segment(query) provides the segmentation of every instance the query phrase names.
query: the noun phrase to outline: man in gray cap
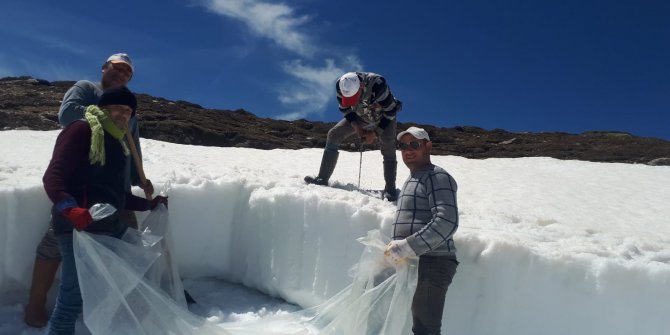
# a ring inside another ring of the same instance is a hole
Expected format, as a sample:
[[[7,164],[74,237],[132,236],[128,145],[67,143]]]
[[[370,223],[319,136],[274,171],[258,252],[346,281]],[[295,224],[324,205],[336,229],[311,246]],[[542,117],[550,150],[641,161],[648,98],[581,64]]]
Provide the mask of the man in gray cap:
[[[458,213],[456,197],[457,183],[444,169],[431,163],[430,156],[432,145],[428,134],[423,128],[411,127],[397,135],[398,146],[402,154],[403,161],[410,171],[410,175],[403,186],[398,199],[396,219],[393,228],[393,240],[388,244],[385,255],[397,263],[402,263],[408,258],[419,257],[418,280],[411,308],[413,317],[413,334],[440,334],[443,310],[447,290],[455,274],[458,264],[453,236],[458,227]]]
[[[86,80],[77,81],[65,94],[58,113],[60,125],[64,128],[73,122],[82,119],[88,106],[97,104],[105,90],[125,86],[132,78],[134,71],[133,63],[128,55],[124,53],[118,53],[110,56],[103,64],[101,70],[102,74],[100,82],[93,82]],[[37,248],[29,299],[25,309],[24,321],[28,325],[34,327],[43,327],[47,324],[49,316],[45,306],[48,291],[52,285],[56,273],[61,262],[61,256],[51,222],[49,229],[41,241]],[[145,185],[140,185],[139,175],[134,165],[129,159],[126,164],[126,190],[130,190],[131,184],[142,187],[147,195],[151,195],[154,187],[148,179]],[[142,157],[139,142],[139,130],[136,116],[134,112],[128,124],[128,129],[134,140],[138,153]],[[135,228],[137,227],[137,222],[134,212],[123,210],[122,215],[122,221]]]

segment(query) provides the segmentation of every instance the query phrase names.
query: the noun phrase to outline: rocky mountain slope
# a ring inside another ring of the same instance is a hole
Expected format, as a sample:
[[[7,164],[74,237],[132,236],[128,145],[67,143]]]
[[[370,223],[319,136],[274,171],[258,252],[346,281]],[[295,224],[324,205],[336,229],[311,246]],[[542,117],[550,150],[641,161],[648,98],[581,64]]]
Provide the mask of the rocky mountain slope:
[[[138,114],[141,137],[177,143],[213,146],[228,146],[264,149],[285,148],[289,149],[312,148],[324,148],[327,131],[335,124],[304,120],[288,121],[260,118],[245,110],[228,110],[206,109],[194,103],[183,101],[173,101],[144,94],[138,94]],[[596,131],[574,134],[555,132],[531,133],[513,133],[501,129],[487,130],[472,126],[460,126],[449,128],[440,128],[429,125],[419,125],[428,131],[434,143],[434,155],[455,155],[472,158],[517,157],[533,157],[542,156],[566,159],[606,162],[640,163],[654,165],[670,165],[670,142],[659,139],[638,137],[628,133]],[[0,79],[0,130],[19,129],[44,130],[59,129],[57,114],[63,94],[75,82],[67,81],[50,82],[28,77],[7,77]],[[353,139],[342,146],[343,150],[358,150],[357,139]],[[399,125],[399,129],[404,129],[415,123],[404,122]],[[364,146],[365,150],[377,149],[377,145]]]

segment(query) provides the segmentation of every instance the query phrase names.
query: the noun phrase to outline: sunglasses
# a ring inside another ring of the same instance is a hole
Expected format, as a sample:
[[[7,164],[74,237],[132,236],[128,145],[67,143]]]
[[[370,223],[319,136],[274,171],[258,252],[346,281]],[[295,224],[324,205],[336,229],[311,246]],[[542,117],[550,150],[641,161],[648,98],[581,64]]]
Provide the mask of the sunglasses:
[[[416,141],[412,141],[408,143],[403,142],[399,142],[398,144],[398,148],[402,151],[404,151],[411,147],[412,150],[416,150],[420,148],[422,142]]]

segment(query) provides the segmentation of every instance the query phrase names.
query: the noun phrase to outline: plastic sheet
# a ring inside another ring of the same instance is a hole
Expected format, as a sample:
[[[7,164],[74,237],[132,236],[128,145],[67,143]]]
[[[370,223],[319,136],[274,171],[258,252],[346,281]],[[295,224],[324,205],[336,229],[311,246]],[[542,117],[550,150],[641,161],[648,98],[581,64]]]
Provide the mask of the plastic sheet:
[[[142,232],[130,232],[120,240],[109,237],[75,232],[75,256],[84,305],[84,321],[93,335],[120,334],[213,334],[228,335],[265,334],[308,335],[312,334],[353,335],[377,334],[391,335],[411,333],[412,321],[410,311],[411,302],[416,286],[418,261],[414,259],[398,266],[389,263],[382,253],[389,239],[377,231],[372,231],[358,241],[366,245],[359,262],[349,271],[353,277],[352,284],[319,306],[293,313],[273,316],[254,321],[213,324],[189,312],[185,307],[182,287],[176,268],[172,262],[167,210],[162,208],[152,212],[144,222]]]
[[[217,327],[208,333],[209,325],[202,319],[190,313],[185,307],[183,287],[169,251],[169,235],[167,209],[161,205],[148,216],[143,223],[143,233],[131,229],[120,239],[102,235],[95,235],[83,232],[75,232],[74,247],[75,258],[83,302],[84,322],[92,334],[228,334]]]
[[[140,234],[143,246],[147,249],[162,254],[144,276],[147,279],[170,296],[181,306],[186,308],[187,304],[185,299],[183,287],[173,253],[174,248],[172,235],[170,230],[169,217],[167,208],[161,204],[158,208],[152,211],[143,222]],[[138,231],[129,229],[123,239],[128,240],[137,239],[138,236],[130,237]]]
[[[418,259],[411,259],[401,265],[394,265],[382,254],[389,239],[377,230],[372,230],[365,236],[357,240],[366,245],[359,262],[349,271],[353,276],[352,284],[319,306],[286,315],[275,316],[255,321],[248,322],[220,324],[234,335],[260,334],[291,334],[310,335],[314,334],[333,335],[400,335],[411,334],[412,321],[410,308],[417,281]]]
[[[116,212],[116,208],[112,205],[107,203],[103,204],[101,203],[97,203],[90,207],[88,210],[91,216],[94,221],[98,221],[103,219],[115,213]]]

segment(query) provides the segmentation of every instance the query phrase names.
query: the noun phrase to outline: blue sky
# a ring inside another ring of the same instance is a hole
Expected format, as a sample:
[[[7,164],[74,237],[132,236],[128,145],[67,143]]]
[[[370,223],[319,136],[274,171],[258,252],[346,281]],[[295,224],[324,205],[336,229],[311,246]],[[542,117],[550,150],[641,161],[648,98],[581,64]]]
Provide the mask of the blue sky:
[[[243,108],[262,117],[339,121],[333,83],[342,73],[356,69],[384,74],[394,94],[405,103],[398,119],[441,126],[473,125],[489,129],[500,128],[510,131],[561,131],[575,133],[591,130],[626,131],[636,135],[670,139],[670,1],[541,1],[525,0],[493,1],[349,1],[297,0],[284,2],[247,0],[231,1],[214,0],[114,1],[1,1],[0,5],[0,76],[28,75],[49,80],[98,80],[101,63],[112,53],[128,52],[135,62],[136,74],[129,86],[137,92],[197,103],[209,108],[232,109]]]

